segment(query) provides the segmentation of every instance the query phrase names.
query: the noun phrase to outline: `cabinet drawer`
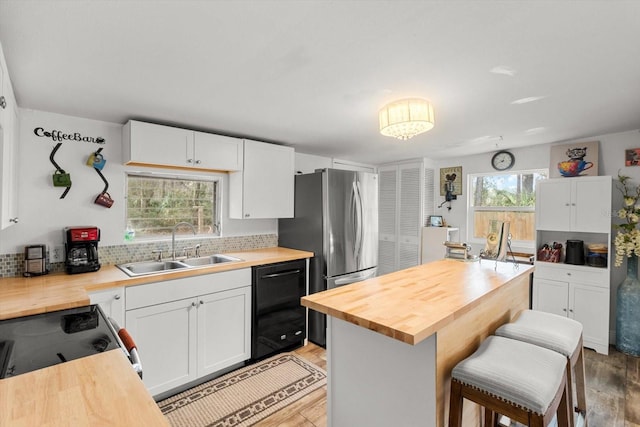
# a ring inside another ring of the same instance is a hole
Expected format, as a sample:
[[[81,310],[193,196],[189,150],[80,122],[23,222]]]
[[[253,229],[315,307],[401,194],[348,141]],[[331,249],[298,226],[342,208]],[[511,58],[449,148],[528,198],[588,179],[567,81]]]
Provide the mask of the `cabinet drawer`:
[[[251,268],[241,269],[208,274],[158,282],[135,286],[126,287],[126,310],[149,306],[177,300],[195,297],[201,295],[228,290],[251,285]]]
[[[535,262],[535,268],[534,277],[542,279],[570,282],[576,282],[597,285],[604,287],[608,287],[609,283],[609,270],[604,268],[600,268],[584,266],[577,266],[560,263],[555,263]]]

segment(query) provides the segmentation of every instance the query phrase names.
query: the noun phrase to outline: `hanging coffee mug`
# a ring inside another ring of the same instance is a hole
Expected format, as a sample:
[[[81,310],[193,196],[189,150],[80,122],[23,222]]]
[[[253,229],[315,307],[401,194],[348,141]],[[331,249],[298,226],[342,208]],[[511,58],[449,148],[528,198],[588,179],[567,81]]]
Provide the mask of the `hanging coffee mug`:
[[[103,169],[106,162],[106,159],[104,159],[103,155],[99,153],[92,153],[89,157],[86,164],[87,165],[95,168],[101,170]]]
[[[103,192],[98,195],[95,200],[94,203],[101,205],[105,207],[109,208],[113,205],[114,201],[107,192]]]
[[[53,181],[53,185],[56,187],[71,187],[71,183],[70,174],[61,169],[59,169],[52,175]]]

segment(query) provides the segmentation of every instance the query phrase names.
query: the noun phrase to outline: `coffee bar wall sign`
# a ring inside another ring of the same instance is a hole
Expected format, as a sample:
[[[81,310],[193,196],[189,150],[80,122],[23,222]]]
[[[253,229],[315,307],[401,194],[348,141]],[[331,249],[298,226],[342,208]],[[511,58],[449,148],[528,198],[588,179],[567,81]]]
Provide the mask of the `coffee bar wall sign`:
[[[34,134],[39,137],[49,138],[56,142],[70,141],[85,142],[100,144],[105,144],[106,142],[104,138],[99,136],[95,137],[83,135],[79,132],[65,133],[63,131],[55,130],[46,130],[41,127],[35,127],[34,130]]]
[[[588,142],[582,142],[561,144],[550,147],[550,178],[565,177],[594,176],[598,176],[598,157],[599,141],[592,141]]]

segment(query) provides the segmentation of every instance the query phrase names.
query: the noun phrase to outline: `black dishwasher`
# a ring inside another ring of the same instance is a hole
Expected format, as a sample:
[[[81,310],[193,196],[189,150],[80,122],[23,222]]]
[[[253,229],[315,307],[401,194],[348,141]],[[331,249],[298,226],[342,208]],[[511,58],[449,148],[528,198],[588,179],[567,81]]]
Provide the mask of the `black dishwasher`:
[[[303,345],[306,334],[306,309],[300,303],[300,298],[306,294],[306,260],[298,260],[252,267],[252,360],[261,359],[276,353]]]

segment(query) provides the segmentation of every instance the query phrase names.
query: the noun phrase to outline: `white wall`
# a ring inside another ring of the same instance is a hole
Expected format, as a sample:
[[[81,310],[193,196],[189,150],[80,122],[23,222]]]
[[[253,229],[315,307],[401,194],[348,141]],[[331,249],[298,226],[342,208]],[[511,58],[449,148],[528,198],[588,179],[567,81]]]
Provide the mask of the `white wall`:
[[[51,247],[63,244],[63,228],[67,226],[95,225],[101,229],[101,245],[122,245],[125,225],[124,177],[127,170],[151,170],[138,167],[125,167],[122,163],[121,124],[98,121],[33,110],[20,109],[19,177],[19,223],[0,232],[0,253],[18,253],[23,251],[25,245],[39,243],[47,244]],[[38,137],[33,133],[36,126],[49,130],[58,130],[68,134],[79,132],[84,136],[103,137],[107,143],[102,145],[86,142],[64,141],[54,160],[71,175],[72,188],[64,199],[58,199],[65,188],[53,187],[51,176],[56,169],[49,161],[50,153],[56,143],[49,138]],[[233,220],[228,218],[228,206],[226,206],[221,221],[224,236],[263,234],[277,234],[277,220]],[[109,182],[109,192],[115,202],[111,209],[94,204],[94,199],[103,190],[103,183],[93,168],[85,164],[89,155],[100,147],[107,162],[102,172]],[[223,178],[223,201],[228,197],[228,175],[217,174]]]
[[[640,185],[640,167],[636,166],[624,167],[625,149],[640,148],[640,131],[634,131],[596,136],[565,142],[576,142],[599,141],[599,175],[610,175],[616,179],[619,172],[632,178],[632,185]],[[432,162],[436,171],[435,177],[437,189],[439,186],[439,167],[463,166],[463,194],[455,201],[451,201],[452,209],[448,213],[444,206],[437,210],[436,214],[442,214],[449,224],[460,228],[460,239],[464,241],[470,240],[467,234],[467,212],[468,200],[467,175],[471,173],[481,173],[494,171],[489,163],[494,153],[489,153]],[[517,157],[513,170],[519,170],[549,168],[550,147],[555,144],[542,145],[510,150]],[[623,281],[626,274],[626,264],[619,267],[612,266],[611,290],[610,297],[610,328],[613,333],[615,329],[616,301],[617,286]],[[620,205],[622,199],[619,191],[614,191],[614,215]],[[436,190],[436,206],[444,200]],[[521,248],[513,247],[515,251],[522,250],[532,253],[532,248]],[[619,223],[618,219],[614,217],[614,223]],[[611,243],[610,251],[614,250]],[[478,245],[471,245],[476,249]],[[479,249],[472,252],[478,253]]]

